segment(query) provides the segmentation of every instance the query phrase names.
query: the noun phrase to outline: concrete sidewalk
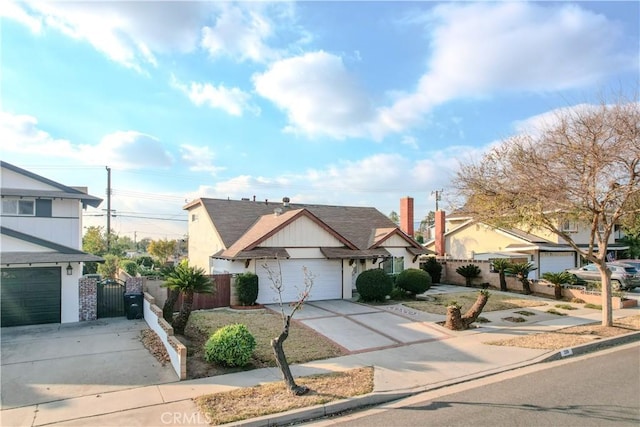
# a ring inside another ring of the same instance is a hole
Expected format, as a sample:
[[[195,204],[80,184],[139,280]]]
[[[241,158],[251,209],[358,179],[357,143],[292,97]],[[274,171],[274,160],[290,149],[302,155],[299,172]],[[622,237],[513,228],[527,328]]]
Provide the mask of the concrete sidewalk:
[[[600,321],[601,313],[588,310],[567,316],[535,323],[526,327],[499,325],[478,328],[450,335],[443,339],[357,354],[292,366],[294,376],[302,376],[347,370],[367,366],[375,366],[374,392],[368,395],[347,400],[268,416],[228,425],[250,425],[263,426],[289,423],[401,398],[415,393],[438,388],[560,357],[558,351],[541,350],[487,345],[486,342],[532,333],[551,331],[573,325]],[[80,426],[117,426],[209,425],[200,413],[191,399],[203,395],[282,380],[278,368],[265,368],[250,371],[175,383],[155,385],[80,397],[1,411],[0,426],[32,426],[51,425]],[[615,310],[614,317],[624,317],[640,313],[637,309]],[[613,339],[620,341],[640,338],[640,332]],[[497,320],[504,312],[489,313]],[[581,347],[572,350],[576,354],[585,350]],[[604,339],[593,344],[602,346]]]

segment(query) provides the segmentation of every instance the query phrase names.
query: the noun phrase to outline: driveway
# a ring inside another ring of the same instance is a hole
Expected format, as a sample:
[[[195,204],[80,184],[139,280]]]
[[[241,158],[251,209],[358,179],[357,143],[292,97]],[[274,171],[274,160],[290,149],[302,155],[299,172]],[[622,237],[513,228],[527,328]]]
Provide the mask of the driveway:
[[[300,311],[296,312],[294,319],[313,329],[341,346],[351,353],[357,353],[443,339],[452,336],[444,329],[433,323],[444,319],[444,316],[435,315],[408,308],[399,304],[395,305],[375,306],[362,304],[346,300],[308,301]],[[270,305],[267,307],[275,311],[280,311],[279,305]]]
[[[2,328],[1,333],[1,408],[5,409],[37,404],[88,395],[92,395],[148,385],[178,381],[177,376],[169,363],[163,366],[145,349],[140,340],[140,331],[147,328],[145,320],[128,320],[121,317],[69,324],[57,324]]]

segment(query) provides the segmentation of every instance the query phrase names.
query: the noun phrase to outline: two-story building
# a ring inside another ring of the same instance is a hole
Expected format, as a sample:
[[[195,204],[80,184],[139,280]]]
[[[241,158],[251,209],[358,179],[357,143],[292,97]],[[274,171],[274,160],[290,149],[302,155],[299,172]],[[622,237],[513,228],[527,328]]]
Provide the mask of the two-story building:
[[[506,258],[533,263],[536,269],[529,277],[537,279],[545,272],[558,272],[581,265],[580,256],[576,250],[567,244],[556,234],[540,227],[525,231],[515,228],[506,228],[494,227],[478,221],[462,210],[446,216],[444,211],[438,211],[435,218],[434,239],[426,243],[424,247],[434,250],[437,256],[454,259],[487,260]],[[563,219],[559,226],[562,231],[570,234],[574,242],[580,247],[587,248],[590,240],[590,228],[583,224]],[[619,252],[626,250],[628,247],[615,242],[616,234],[612,232],[608,244],[609,256],[614,259],[618,257]]]
[[[0,285],[1,327],[33,324],[78,322],[80,317],[79,291],[78,282],[82,274],[84,262],[95,261],[100,262],[104,259],[82,251],[82,210],[88,206],[98,207],[103,199],[89,195],[84,188],[69,187],[0,160],[1,173],[0,250],[1,281]]]

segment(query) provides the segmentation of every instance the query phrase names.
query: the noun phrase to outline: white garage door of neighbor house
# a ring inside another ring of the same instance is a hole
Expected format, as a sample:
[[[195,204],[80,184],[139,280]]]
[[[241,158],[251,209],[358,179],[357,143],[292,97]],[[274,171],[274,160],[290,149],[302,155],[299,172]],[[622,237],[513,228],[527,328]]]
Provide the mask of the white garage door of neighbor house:
[[[283,289],[282,296],[283,302],[290,302],[298,300],[300,293],[304,291],[304,279],[303,266],[313,275],[313,284],[309,299],[310,301],[317,300],[342,299],[342,276],[341,261],[318,259],[290,259],[279,261],[282,272]],[[259,278],[259,284],[258,303],[265,304],[272,304],[278,302],[278,294],[273,288],[267,272],[260,264],[256,273]],[[277,274],[278,268],[276,261],[269,261],[270,268]]]
[[[540,278],[544,272],[551,272],[555,273],[564,271],[566,269],[575,267],[575,258],[573,252],[542,252],[540,255],[540,267],[539,276]]]

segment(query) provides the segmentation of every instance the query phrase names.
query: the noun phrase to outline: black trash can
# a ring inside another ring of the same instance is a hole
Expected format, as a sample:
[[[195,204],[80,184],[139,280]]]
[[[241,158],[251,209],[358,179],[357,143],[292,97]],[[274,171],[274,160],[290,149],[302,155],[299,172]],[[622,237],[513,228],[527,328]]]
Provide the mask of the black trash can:
[[[124,300],[125,312],[128,320],[137,319],[141,319],[144,317],[143,308],[143,299],[144,297],[142,293],[124,293]]]

